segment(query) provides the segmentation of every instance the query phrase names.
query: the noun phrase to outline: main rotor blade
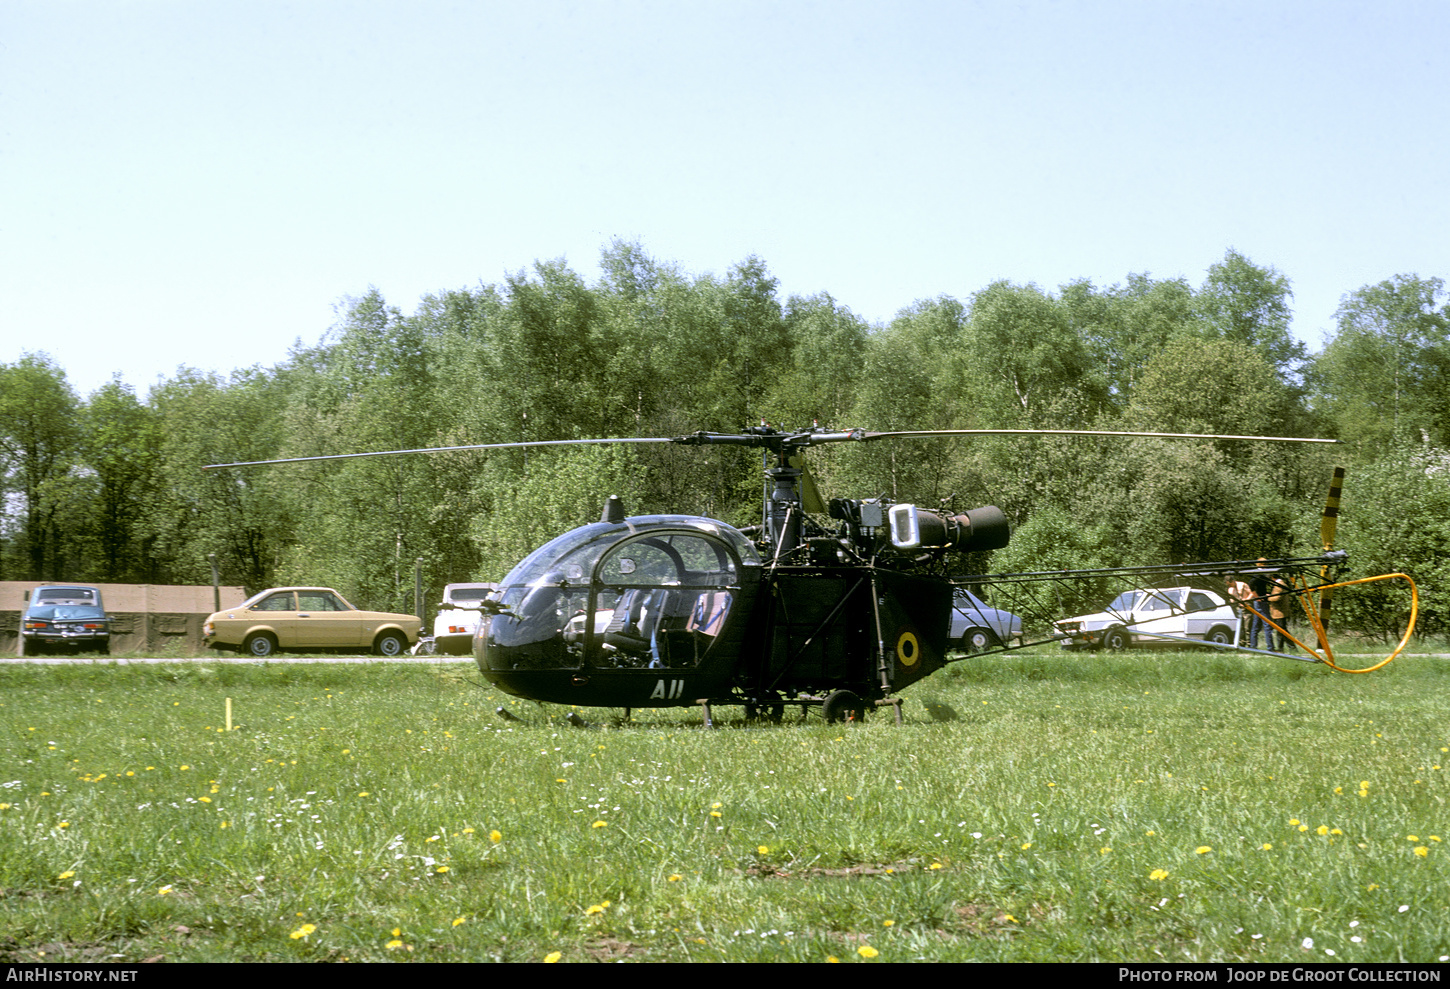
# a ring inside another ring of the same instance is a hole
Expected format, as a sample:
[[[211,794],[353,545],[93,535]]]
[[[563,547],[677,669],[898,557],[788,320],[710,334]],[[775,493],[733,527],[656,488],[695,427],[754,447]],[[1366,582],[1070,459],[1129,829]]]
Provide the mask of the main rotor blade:
[[[230,463],[206,465],[204,469],[282,464],[410,454],[419,454],[528,447],[601,444],[650,443],[669,443],[675,441],[668,438],[606,438],[596,439],[556,440],[464,445],[460,446],[367,452]]]
[[[945,436],[1005,435],[1023,436],[1038,435],[1132,437],[1183,439],[1241,440],[1258,441],[1336,444],[1342,442],[1336,439],[1234,435],[1085,430],[1020,429],[969,429],[965,430],[930,430],[873,432],[861,431],[859,438],[867,441],[885,438],[898,438]]]

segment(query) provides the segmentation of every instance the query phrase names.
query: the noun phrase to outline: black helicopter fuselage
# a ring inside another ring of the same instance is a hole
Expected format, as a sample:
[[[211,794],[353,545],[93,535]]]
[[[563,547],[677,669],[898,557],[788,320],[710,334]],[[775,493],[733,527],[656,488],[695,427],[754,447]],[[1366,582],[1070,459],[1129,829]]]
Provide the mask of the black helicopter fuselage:
[[[802,694],[848,688],[866,699],[880,698],[940,668],[945,657],[952,601],[950,582],[874,566],[828,560],[785,565],[763,560],[755,544],[740,530],[717,520],[692,516],[645,516],[584,526],[558,537],[529,556],[505,578],[474,641],[474,655],[483,676],[505,692],[537,701],[586,706],[638,708],[690,705],[705,701],[766,705]]]

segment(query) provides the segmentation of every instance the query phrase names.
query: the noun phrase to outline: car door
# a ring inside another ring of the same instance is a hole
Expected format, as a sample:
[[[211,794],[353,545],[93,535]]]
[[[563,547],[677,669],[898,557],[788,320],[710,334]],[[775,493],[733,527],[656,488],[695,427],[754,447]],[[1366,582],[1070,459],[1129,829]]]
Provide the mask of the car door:
[[[1145,590],[1138,605],[1136,616],[1139,620],[1133,629],[1141,641],[1153,644],[1156,636],[1184,637],[1185,625],[1182,603],[1184,588],[1160,588]],[[1162,639],[1157,639],[1157,644],[1168,644]]]
[[[348,607],[332,592],[325,590],[299,590],[298,595],[298,626],[299,646],[317,648],[356,648],[362,645],[362,623],[358,612]]]
[[[298,645],[298,615],[295,591],[289,590],[275,592],[258,601],[244,617],[248,628],[265,627],[271,630],[276,637],[278,647],[283,649],[294,648]]]

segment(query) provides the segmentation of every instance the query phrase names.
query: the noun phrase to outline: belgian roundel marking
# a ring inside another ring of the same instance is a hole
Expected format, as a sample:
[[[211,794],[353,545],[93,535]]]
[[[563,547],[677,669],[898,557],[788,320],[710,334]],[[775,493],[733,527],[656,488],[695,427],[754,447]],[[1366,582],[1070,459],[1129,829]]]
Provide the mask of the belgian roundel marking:
[[[920,648],[919,643],[914,633],[910,631],[903,631],[898,638],[896,649],[899,660],[905,666],[915,666],[920,656]]]

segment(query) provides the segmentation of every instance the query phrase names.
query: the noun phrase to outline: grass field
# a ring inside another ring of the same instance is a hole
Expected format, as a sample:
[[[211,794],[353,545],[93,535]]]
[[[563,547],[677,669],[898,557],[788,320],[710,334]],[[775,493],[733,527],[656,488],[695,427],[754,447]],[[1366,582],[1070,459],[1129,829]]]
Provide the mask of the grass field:
[[[1445,660],[1404,657],[1374,675],[1348,676],[1305,664],[1207,654],[1084,656],[1042,652],[961,662],[907,692],[907,723],[746,725],[727,707],[720,730],[701,729],[698,710],[637,711],[630,725],[581,731],[562,724],[563,711],[514,702],[483,686],[470,665],[224,666],[202,660],[168,666],[0,667],[0,959],[13,961],[588,960],[686,961],[1440,961],[1450,954],[1449,708]],[[928,718],[926,701],[955,710],[952,721]],[[527,720],[509,725],[491,712],[502,703]],[[222,730],[230,697],[235,730]]]

